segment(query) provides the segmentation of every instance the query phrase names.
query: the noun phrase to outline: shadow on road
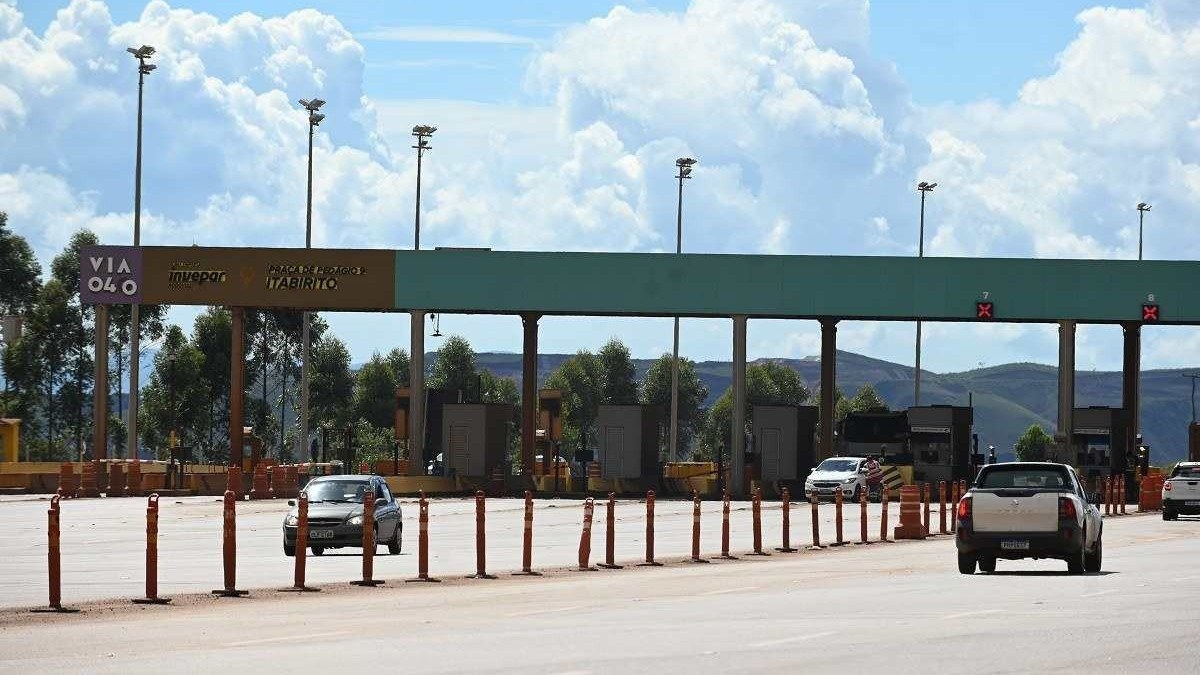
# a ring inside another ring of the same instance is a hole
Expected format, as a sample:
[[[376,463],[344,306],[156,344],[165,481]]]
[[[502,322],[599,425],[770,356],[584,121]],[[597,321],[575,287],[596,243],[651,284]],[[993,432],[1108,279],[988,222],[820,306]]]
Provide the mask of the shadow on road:
[[[1031,577],[1052,576],[1056,577],[1061,576],[1075,576],[1065,570],[1061,571],[1045,570],[1030,570],[1026,571],[1016,570],[1002,571],[1004,570],[999,570],[985,575],[990,576],[1020,576]],[[1091,576],[1105,576],[1120,573],[1115,571],[1103,570],[1096,573],[1086,573],[1080,576],[1090,577]]]

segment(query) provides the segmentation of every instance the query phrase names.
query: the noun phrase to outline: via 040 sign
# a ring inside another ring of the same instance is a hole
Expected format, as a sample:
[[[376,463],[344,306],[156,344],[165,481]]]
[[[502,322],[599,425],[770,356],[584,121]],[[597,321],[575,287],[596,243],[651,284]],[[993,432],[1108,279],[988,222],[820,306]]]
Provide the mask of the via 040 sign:
[[[142,253],[140,248],[106,246],[86,248],[81,251],[80,293],[82,302],[96,304],[136,304],[141,302],[142,278]]]

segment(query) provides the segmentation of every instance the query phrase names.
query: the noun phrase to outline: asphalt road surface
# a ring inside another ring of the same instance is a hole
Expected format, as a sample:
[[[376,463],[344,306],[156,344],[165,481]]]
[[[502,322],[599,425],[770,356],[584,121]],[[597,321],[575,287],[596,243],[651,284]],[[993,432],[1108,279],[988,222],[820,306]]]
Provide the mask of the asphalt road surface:
[[[947,669],[983,673],[1076,672],[1194,673],[1200,656],[1195,626],[1200,622],[1200,520],[1166,523],[1151,514],[1106,520],[1104,573],[1070,577],[1058,561],[999,562],[997,574],[964,576],[955,571],[952,539],[845,547],[699,565],[681,563],[598,572],[552,572],[541,578],[503,576],[491,582],[448,577],[442,584],[407,584],[394,579],[375,589],[332,584],[319,593],[293,595],[261,590],[239,600],[186,595],[167,607],[133,606],[125,602],[87,606],[73,615],[32,614],[24,610],[0,610],[0,673],[72,673],[351,672],[487,673],[776,672],[786,668],[822,672],[928,672]]]

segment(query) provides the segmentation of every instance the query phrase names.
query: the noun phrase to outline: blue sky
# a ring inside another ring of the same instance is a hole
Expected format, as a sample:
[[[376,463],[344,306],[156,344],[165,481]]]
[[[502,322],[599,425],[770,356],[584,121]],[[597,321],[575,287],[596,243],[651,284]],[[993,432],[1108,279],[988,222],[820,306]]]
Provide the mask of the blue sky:
[[[670,250],[673,246],[673,158],[687,153],[701,159],[685,200],[686,251],[913,255],[916,248],[916,180],[939,181],[928,208],[926,250],[929,255],[1077,257],[1131,257],[1136,250],[1136,201],[1156,204],[1147,228],[1147,257],[1195,259],[1200,243],[1186,225],[1200,216],[1200,98],[1195,90],[1199,17],[1186,0],[1114,3],[1009,1],[703,0],[671,2],[445,2],[441,3],[128,1],[0,2],[0,206],[46,260],[75,228],[92,227],[113,244],[129,240],[134,75],[122,46],[147,41],[159,47],[159,69],[147,82],[146,243],[298,246],[302,240],[304,126],[293,100],[316,94],[331,101],[317,140],[316,245],[399,247],[410,245],[413,165],[407,132],[415,122],[439,125],[426,169],[422,244],[549,250]],[[1055,362],[1054,327],[934,325],[926,329],[925,367],[945,372],[1017,360]],[[543,321],[542,351],[595,348],[613,335],[645,358],[670,348],[670,320],[551,319]],[[330,316],[357,360],[408,341],[408,323],[399,317]],[[815,355],[818,329],[809,322],[762,321],[750,326],[750,357]],[[842,348],[911,364],[912,325],[857,323],[841,328]],[[481,350],[518,351],[519,320],[493,317],[444,317],[442,332],[463,334]],[[1190,365],[1200,340],[1195,330],[1148,330],[1144,360],[1146,367]],[[683,354],[698,359],[729,358],[730,326],[726,320],[684,321]],[[1079,368],[1115,368],[1121,359],[1119,330],[1089,326],[1080,332]],[[194,311],[177,309],[174,318],[188,324]]]

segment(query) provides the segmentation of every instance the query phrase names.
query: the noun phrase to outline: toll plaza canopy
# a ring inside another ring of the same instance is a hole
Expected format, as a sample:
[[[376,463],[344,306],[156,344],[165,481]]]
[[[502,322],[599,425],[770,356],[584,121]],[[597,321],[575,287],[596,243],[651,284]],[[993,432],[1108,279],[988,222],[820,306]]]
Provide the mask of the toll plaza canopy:
[[[117,304],[215,305],[353,311],[433,310],[450,313],[746,317],[894,320],[1045,322],[1067,320],[1089,323],[1154,322],[1168,324],[1200,324],[1200,262],[975,258],[625,253],[512,252],[477,249],[404,250],[98,246],[81,251],[81,292],[84,303]]]

